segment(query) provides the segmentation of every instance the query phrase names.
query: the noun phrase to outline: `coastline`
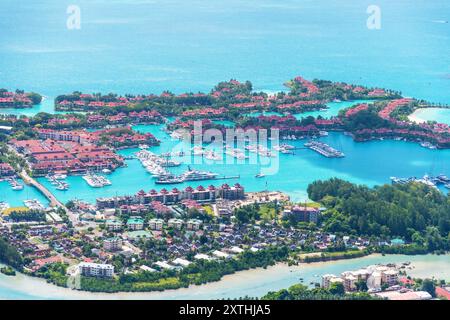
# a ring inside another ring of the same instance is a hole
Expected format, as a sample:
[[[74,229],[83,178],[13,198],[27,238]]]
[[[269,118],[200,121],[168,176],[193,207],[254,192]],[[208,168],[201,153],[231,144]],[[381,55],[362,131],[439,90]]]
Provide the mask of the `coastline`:
[[[448,110],[448,108],[436,107],[433,107],[429,108],[420,108],[416,109],[413,113],[408,116],[408,119],[412,122],[413,122],[417,124],[426,123],[428,120],[422,118],[421,115],[424,112],[434,111],[435,112],[441,110]],[[439,122],[438,119],[436,119],[434,120]]]
[[[19,273],[15,276],[11,277],[0,274],[0,299],[80,299],[95,300],[99,299],[114,300],[121,300],[136,299],[140,300],[165,299],[221,299],[242,297],[246,295],[259,297],[272,290],[278,290],[300,282],[299,278],[304,278],[304,284],[307,285],[311,282],[320,282],[320,276],[326,273],[340,273],[346,270],[351,270],[377,263],[399,263],[410,261],[415,268],[407,272],[413,276],[422,277],[450,278],[450,255],[417,255],[413,256],[372,254],[361,258],[347,259],[323,262],[301,263],[297,266],[289,266],[285,263],[278,263],[270,267],[247,270],[224,276],[221,280],[201,285],[192,285],[187,288],[152,292],[95,293],[64,288],[48,283],[43,279],[29,276]],[[430,272],[430,266],[437,267]]]

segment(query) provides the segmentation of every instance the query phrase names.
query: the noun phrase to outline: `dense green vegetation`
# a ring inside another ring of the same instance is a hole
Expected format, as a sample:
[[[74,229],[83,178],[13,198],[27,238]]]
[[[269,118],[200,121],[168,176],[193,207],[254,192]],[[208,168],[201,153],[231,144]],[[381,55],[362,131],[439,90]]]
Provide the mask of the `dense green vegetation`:
[[[197,285],[220,280],[224,275],[231,274],[238,271],[261,267],[266,267],[286,259],[288,255],[288,249],[285,247],[276,248],[272,247],[256,252],[247,251],[241,254],[237,258],[221,261],[212,261],[200,260],[179,271],[173,270],[164,270],[160,272],[152,272],[140,271],[130,274],[123,274],[113,279],[102,279],[82,277],[81,282],[81,290],[100,292],[135,291],[158,291],[187,287],[192,284]]]
[[[16,275],[16,271],[12,268],[8,266],[0,268],[0,272],[8,276],[14,276]]]
[[[29,93],[28,92],[27,97],[31,100],[33,105],[36,105],[41,103],[42,102],[42,98],[43,98],[40,94],[33,92]]]
[[[46,220],[45,213],[41,211],[31,210],[27,211],[12,211],[9,215],[7,219],[11,221],[17,222],[28,221],[44,221]]]
[[[59,286],[66,287],[67,285],[68,276],[66,274],[68,265],[63,263],[53,263],[55,264],[51,264],[45,265],[38,270],[35,274],[37,276],[46,279],[48,283],[49,282],[53,283]]]
[[[449,250],[450,234],[450,199],[439,191],[419,183],[412,183],[405,185],[385,185],[372,188],[357,185],[335,178],[325,181],[316,181],[308,186],[308,195],[312,200],[321,202],[327,209],[322,216],[323,227],[325,231],[336,233],[346,233],[358,235],[394,237],[400,237],[412,242],[420,248],[425,247],[428,251],[443,250]]]
[[[276,292],[270,292],[263,296],[260,300],[380,300],[364,292],[346,293],[345,292],[342,284],[334,283],[329,289],[319,288],[310,289],[302,284],[297,284],[292,286],[287,289],[283,289]]]
[[[359,111],[354,115],[344,119],[344,126],[345,130],[349,132],[353,132],[359,130],[369,128],[367,129],[390,128],[395,127],[392,123],[382,118],[378,114],[379,109],[375,108],[369,108],[371,109]]]
[[[15,247],[11,246],[8,242],[1,238],[0,239],[0,262],[1,262],[10,266],[17,269],[21,269],[23,265],[23,259]]]
[[[277,216],[281,208],[277,203],[273,203],[261,204],[257,203],[253,204],[240,207],[235,210],[234,215],[238,223],[245,223],[254,222],[258,220],[262,220],[268,222],[272,220],[276,219]]]
[[[16,172],[20,172],[23,168],[27,169],[28,167],[26,161],[22,158],[9,151],[6,145],[2,142],[0,142],[0,163],[8,163],[14,168]]]

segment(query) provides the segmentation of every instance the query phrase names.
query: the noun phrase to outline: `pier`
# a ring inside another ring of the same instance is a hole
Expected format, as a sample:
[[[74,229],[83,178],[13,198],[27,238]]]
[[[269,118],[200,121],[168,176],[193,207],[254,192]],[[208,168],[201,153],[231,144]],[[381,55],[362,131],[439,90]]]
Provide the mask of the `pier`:
[[[228,176],[216,177],[209,180],[219,180],[234,179],[239,179],[240,177],[240,175],[236,175],[238,176]]]
[[[318,141],[312,141],[305,143],[305,147],[306,147],[328,158],[341,158],[345,156],[343,152],[340,151],[333,148],[325,143]]]

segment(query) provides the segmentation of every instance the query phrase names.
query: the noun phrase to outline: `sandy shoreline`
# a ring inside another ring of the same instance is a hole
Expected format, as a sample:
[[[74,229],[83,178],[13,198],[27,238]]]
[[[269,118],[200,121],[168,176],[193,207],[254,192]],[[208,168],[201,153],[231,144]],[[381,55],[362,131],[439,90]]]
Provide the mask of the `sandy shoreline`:
[[[408,118],[410,121],[418,124],[427,122],[428,120],[422,118],[421,116],[423,112],[430,112],[442,110],[450,110],[450,109],[445,108],[434,107],[430,108],[420,108],[416,109],[413,113],[408,116]],[[440,122],[438,121],[440,120],[436,119],[434,120]]]

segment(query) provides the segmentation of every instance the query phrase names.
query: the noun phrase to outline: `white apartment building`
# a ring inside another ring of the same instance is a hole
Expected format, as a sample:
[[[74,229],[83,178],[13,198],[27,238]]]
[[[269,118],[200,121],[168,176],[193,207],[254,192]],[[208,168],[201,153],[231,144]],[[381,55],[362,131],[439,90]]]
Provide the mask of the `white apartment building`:
[[[107,264],[89,263],[83,262],[78,265],[78,268],[81,275],[89,277],[93,277],[110,278],[113,276],[114,272],[114,266]]]

